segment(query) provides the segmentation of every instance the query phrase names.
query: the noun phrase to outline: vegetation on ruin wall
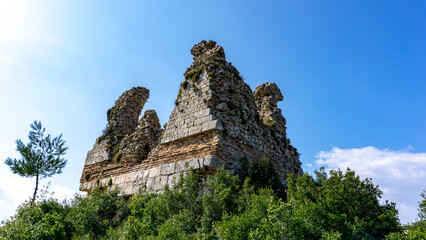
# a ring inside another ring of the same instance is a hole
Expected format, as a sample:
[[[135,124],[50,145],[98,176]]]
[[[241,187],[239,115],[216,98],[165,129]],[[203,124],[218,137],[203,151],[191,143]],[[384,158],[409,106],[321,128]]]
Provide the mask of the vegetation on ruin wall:
[[[172,190],[165,186],[163,194],[157,194],[142,192],[127,200],[119,197],[117,190],[108,191],[94,190],[86,197],[77,196],[69,201],[61,203],[53,199],[41,198],[32,208],[27,201],[19,207],[15,216],[0,227],[0,239],[191,239],[384,239],[423,239],[426,235],[424,218],[413,224],[414,228],[402,233],[398,226],[397,212],[393,203],[380,204],[378,200],[382,192],[369,179],[362,180],[352,171],[332,171],[327,175],[323,169],[317,171],[315,177],[306,174],[297,178],[289,177],[287,201],[282,191],[284,186],[276,180],[276,173],[271,172],[272,167],[267,159],[255,163],[246,161],[246,166],[236,175],[220,170],[206,182],[205,194],[201,195],[199,189],[200,175],[192,171],[178,181]]]

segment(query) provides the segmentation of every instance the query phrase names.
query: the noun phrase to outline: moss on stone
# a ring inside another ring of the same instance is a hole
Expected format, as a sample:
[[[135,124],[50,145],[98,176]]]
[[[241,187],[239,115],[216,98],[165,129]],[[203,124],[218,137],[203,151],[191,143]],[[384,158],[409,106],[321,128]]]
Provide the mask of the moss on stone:
[[[109,141],[108,144],[106,146],[105,150],[108,151],[112,148],[112,145]]]
[[[185,78],[189,80],[194,83],[198,81],[200,75],[202,70],[206,69],[206,66],[202,66],[200,67],[199,67],[192,71],[188,72],[184,74]]]
[[[267,120],[266,122],[265,120],[265,125],[269,126],[270,127],[275,126],[273,125],[277,124],[277,122],[273,120]]]
[[[120,147],[121,143],[116,144],[118,145],[113,149],[113,154],[117,153]]]
[[[189,85],[188,81],[185,80],[182,84],[181,86],[183,89],[187,89]]]
[[[112,127],[107,124],[105,128],[104,129],[103,131],[102,129],[102,135],[96,139],[97,143],[98,143],[108,138],[111,138],[112,134]]]
[[[123,152],[119,152],[115,154],[114,154],[113,158],[113,162],[115,163],[119,163],[123,156]]]
[[[226,60],[225,60],[221,58],[209,58],[206,63],[208,64],[212,64],[216,66],[229,71],[232,72],[237,79],[242,80],[242,78],[240,75],[239,71],[230,63],[227,64]]]
[[[116,107],[115,106],[111,107],[111,108],[107,110],[107,118],[109,116]]]
[[[175,101],[175,106],[178,106],[179,105],[179,101],[178,101],[182,93],[182,84],[180,89],[179,89],[177,97]]]

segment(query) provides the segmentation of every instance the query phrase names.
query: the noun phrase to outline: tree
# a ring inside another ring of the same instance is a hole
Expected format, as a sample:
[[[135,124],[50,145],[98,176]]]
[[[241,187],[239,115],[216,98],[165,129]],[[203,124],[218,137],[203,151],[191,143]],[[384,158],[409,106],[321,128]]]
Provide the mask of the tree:
[[[315,171],[316,177],[306,174],[297,178],[291,176],[287,179],[289,187],[288,190],[288,199],[291,204],[295,206],[295,216],[300,218],[311,225],[309,231],[313,238],[318,240],[324,232],[333,233],[341,233],[341,239],[381,239],[391,232],[399,232],[397,212],[394,203],[388,202],[380,203],[382,192],[379,187],[374,185],[370,179],[362,179],[349,169],[345,172],[338,170],[331,170],[328,175],[322,167],[319,171]]]
[[[68,147],[65,146],[65,142],[62,138],[62,134],[52,139],[51,139],[50,134],[45,135],[45,128],[43,128],[41,122],[34,121],[31,125],[32,130],[29,133],[29,138],[30,142],[26,145],[19,139],[16,141],[17,147],[17,151],[19,151],[22,157],[21,159],[15,159],[7,158],[5,162],[10,168],[13,173],[25,177],[36,177],[36,183],[31,203],[32,206],[36,196],[40,179],[53,176],[52,175],[61,173],[66,164],[67,160],[60,157],[65,154]]]

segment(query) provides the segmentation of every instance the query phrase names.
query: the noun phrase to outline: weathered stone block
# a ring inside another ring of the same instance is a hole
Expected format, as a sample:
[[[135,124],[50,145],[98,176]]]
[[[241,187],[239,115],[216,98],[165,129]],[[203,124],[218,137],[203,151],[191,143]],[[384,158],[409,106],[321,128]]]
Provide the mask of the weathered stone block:
[[[216,129],[219,130],[223,130],[223,126],[222,123],[218,120],[215,120],[207,122],[202,125],[202,131],[207,131]]]
[[[96,143],[94,144],[93,149],[88,152],[87,157],[85,163],[85,165],[89,165],[105,161],[109,161],[109,156],[107,150],[107,143],[106,141],[102,141],[98,143]]]
[[[137,174],[137,180],[139,180],[144,179],[145,171],[139,171]]]
[[[211,115],[212,111],[210,108],[205,108],[207,109],[204,109],[196,113],[197,115],[197,117],[202,117],[206,116]]]
[[[188,169],[186,168],[189,168],[189,163],[186,162],[188,161],[178,161],[180,162],[176,162],[175,165],[175,172],[178,173],[182,172]],[[188,167],[186,167],[186,164],[188,164]]]
[[[135,194],[136,191],[135,190],[133,184],[126,184],[121,188],[121,192],[122,194],[128,196],[126,195],[131,195]]]
[[[166,164],[162,166],[161,167],[161,175],[170,175],[174,173],[175,171],[175,163],[170,163],[172,164]]]
[[[224,102],[219,104],[216,106],[217,111],[218,110],[223,111],[229,110],[229,108],[228,108],[226,103]]]
[[[194,126],[190,128],[189,129],[188,135],[192,135],[200,133],[202,131],[202,127],[198,125],[199,126]]]
[[[173,186],[179,181],[180,177],[180,173],[176,173],[174,174],[169,176],[168,179],[168,184],[171,188]]]
[[[149,169],[149,172],[148,176],[149,178],[153,178],[159,176],[160,176],[161,172],[161,166],[160,166],[158,167],[157,167]]]
[[[150,178],[148,178],[146,184],[147,191],[148,190],[153,189],[156,181],[156,178],[154,177]]]
[[[223,164],[219,159],[218,157],[214,156],[207,156],[203,158],[203,162],[202,166],[206,167],[221,168],[222,163]]]
[[[154,191],[158,191],[163,189],[164,187],[168,182],[168,176],[159,176],[161,177],[157,177],[155,183],[154,181],[153,189]]]
[[[189,167],[195,169],[200,169],[200,167],[199,160],[196,158],[188,160],[187,160]]]

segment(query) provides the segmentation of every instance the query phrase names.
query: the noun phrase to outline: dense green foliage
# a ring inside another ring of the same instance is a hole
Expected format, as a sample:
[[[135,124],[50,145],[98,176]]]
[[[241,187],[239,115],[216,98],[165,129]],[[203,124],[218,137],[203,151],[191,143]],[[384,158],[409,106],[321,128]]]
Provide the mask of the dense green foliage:
[[[65,154],[65,153],[68,148],[65,146],[65,142],[62,138],[62,134],[52,139],[49,134],[45,135],[45,128],[43,128],[41,122],[34,121],[31,125],[32,130],[29,133],[29,138],[30,142],[25,145],[19,138],[16,142],[18,150],[22,157],[21,159],[15,159],[7,158],[4,163],[9,166],[12,172],[23,177],[36,177],[36,184],[31,203],[35,200],[38,188],[39,178],[49,177],[55,174],[59,174],[65,166],[67,161],[60,157]]]
[[[33,207],[25,203],[19,208],[17,214],[0,228],[0,238],[13,239],[384,239],[387,234],[389,239],[407,239],[405,234],[400,234],[397,215],[394,204],[388,203],[380,204],[378,200],[382,192],[367,179],[362,181],[353,171],[331,171],[328,177],[323,169],[316,173],[316,179],[307,174],[297,178],[289,177],[288,182],[288,191],[287,202],[282,198],[277,196],[276,173],[264,174],[262,178],[253,181],[250,177],[270,171],[270,163],[265,159],[257,163],[249,163],[248,167],[238,175],[222,170],[206,179],[192,170],[178,180],[172,189],[165,187],[163,193],[157,194],[142,191],[126,201],[118,195],[118,190],[108,191],[94,190],[86,197],[77,196],[70,201],[61,203],[51,199],[38,201]]]
[[[301,177],[288,179],[289,186],[288,193],[289,203],[294,205],[296,209],[296,214],[310,222],[309,228],[310,238],[319,238],[322,232],[340,232],[343,239],[373,239],[382,238],[390,232],[398,231],[398,223],[397,214],[394,203],[379,204],[379,199],[382,193],[379,188],[374,186],[370,179],[361,180],[354,172],[348,169],[345,174],[341,171],[330,171],[329,178],[323,168],[319,171],[316,171],[316,179],[307,174]]]
[[[0,229],[0,238],[3,239],[69,239],[71,233],[70,229],[67,229],[66,216],[68,216],[69,210],[68,206],[62,204],[52,199],[43,199],[32,206],[30,201],[24,203],[19,207],[15,216],[2,227]]]
[[[241,159],[242,164],[241,168],[237,172],[237,173],[241,179],[245,179],[250,178],[250,184],[254,186],[255,190],[258,190],[265,187],[269,187],[274,191],[275,195],[285,200],[286,195],[285,192],[286,187],[279,177],[268,158],[264,157],[258,161],[249,161],[245,158]]]

